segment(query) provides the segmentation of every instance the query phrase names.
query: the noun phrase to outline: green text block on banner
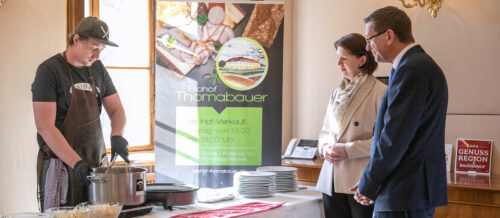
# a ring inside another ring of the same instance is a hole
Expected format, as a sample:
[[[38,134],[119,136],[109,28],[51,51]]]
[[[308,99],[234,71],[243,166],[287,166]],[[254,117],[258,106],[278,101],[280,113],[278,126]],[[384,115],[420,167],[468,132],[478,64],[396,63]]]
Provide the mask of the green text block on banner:
[[[176,144],[175,165],[190,165],[223,166],[229,165],[238,166],[260,166],[262,153],[262,108],[258,107],[226,107],[220,114],[211,107],[176,107]]]

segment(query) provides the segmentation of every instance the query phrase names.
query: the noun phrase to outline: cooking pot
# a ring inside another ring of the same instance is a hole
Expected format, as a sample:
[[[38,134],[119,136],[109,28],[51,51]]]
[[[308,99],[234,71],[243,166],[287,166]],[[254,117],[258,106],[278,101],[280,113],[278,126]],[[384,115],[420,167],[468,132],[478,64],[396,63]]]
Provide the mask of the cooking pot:
[[[151,184],[147,184],[147,202],[160,202],[163,204],[163,208],[172,210],[172,206],[186,205],[195,203],[196,201],[197,191],[199,187],[192,185],[185,184],[167,183],[155,183]]]
[[[106,171],[109,167],[100,167],[94,168],[89,177],[91,183],[89,186],[89,200],[93,202],[120,202],[124,205],[128,206],[139,205],[144,203],[146,199],[145,185],[146,183],[146,169],[137,167],[117,166],[112,168],[107,174]]]

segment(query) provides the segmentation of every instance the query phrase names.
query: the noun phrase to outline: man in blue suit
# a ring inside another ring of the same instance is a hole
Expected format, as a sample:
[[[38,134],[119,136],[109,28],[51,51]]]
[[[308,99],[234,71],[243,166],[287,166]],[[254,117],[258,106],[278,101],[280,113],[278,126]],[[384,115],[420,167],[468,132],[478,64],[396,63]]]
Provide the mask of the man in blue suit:
[[[363,173],[358,185],[351,188],[355,193],[356,201],[366,205],[375,203],[373,217],[414,217],[418,218],[433,217],[435,207],[447,204],[447,182],[446,177],[444,139],[448,94],[446,79],[441,69],[427,53],[420,46],[415,44],[411,29],[411,21],[405,12],[395,7],[389,6],[375,11],[363,20],[366,24],[367,46],[366,50],[372,52],[378,62],[386,62],[394,64],[390,74],[388,87],[381,101],[377,116],[372,140],[370,160]]]

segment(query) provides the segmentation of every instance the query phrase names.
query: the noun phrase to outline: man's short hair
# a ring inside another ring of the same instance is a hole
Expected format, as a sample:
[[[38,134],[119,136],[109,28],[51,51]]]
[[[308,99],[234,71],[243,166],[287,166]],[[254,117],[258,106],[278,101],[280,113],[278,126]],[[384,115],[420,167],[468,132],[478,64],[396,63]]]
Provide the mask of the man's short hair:
[[[74,45],[74,36],[76,33],[72,34],[69,37],[68,42],[68,46],[70,46]],[[83,41],[85,41],[89,39],[89,38],[85,36],[79,35],[79,39]]]
[[[373,29],[377,32],[381,32],[389,29],[393,30],[396,36],[400,42],[407,43],[415,42],[412,32],[411,25],[411,21],[407,14],[404,11],[393,6],[386,6],[388,7],[381,8],[373,12],[363,20],[366,23],[373,21]]]

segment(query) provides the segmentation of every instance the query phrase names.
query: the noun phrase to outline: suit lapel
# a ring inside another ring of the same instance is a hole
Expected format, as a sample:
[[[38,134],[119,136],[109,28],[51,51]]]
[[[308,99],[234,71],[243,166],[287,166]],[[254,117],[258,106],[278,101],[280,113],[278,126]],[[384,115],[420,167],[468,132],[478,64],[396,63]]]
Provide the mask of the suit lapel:
[[[338,132],[341,133],[337,135],[337,140],[341,138],[345,132],[350,123],[352,118],[360,106],[361,104],[372,90],[375,84],[376,80],[376,79],[373,75],[369,75],[366,79],[365,81],[359,89],[355,94],[354,98],[352,100],[349,104],[344,115],[343,119],[343,123],[340,131]]]

